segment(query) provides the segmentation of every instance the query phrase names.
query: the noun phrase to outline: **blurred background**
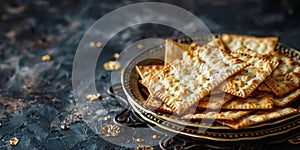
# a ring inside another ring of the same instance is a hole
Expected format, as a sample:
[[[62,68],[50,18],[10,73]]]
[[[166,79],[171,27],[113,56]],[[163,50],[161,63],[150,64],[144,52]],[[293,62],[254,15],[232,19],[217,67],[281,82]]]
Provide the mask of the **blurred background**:
[[[72,93],[71,76],[73,59],[79,42],[88,29],[99,19],[106,14],[114,10],[130,4],[148,1],[142,0],[123,0],[119,1],[111,0],[0,0],[0,120],[1,124],[0,133],[0,149],[12,149],[7,143],[11,137],[17,137],[21,140],[13,149],[82,149],[97,148],[95,149],[122,148],[104,141],[89,128],[83,118],[83,113],[87,113],[100,119],[121,111],[123,107],[105,92],[110,85],[110,72],[104,70],[102,66],[106,61],[114,59],[113,54],[118,53],[133,42],[146,38],[157,37],[162,38],[179,37],[183,34],[171,28],[162,25],[146,24],[130,27],[117,34],[104,48],[106,52],[98,62],[96,73],[96,84],[101,95],[101,102],[109,110],[95,110],[88,108],[92,112],[80,112],[76,111],[74,98]],[[161,2],[172,4],[185,9],[193,13],[202,20],[213,33],[236,33],[263,36],[279,36],[281,42],[296,49],[300,49],[300,1],[296,0],[182,0],[175,1],[171,0],[162,0]],[[70,129],[66,133],[60,129],[61,124],[70,125]],[[285,147],[284,143],[276,146]]]

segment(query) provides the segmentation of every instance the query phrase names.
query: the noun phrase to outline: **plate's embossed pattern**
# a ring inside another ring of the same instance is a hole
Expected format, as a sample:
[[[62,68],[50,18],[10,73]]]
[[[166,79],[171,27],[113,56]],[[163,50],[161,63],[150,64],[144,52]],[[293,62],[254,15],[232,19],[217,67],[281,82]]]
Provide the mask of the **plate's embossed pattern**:
[[[288,140],[289,143],[294,144],[300,144],[300,135],[298,135]]]

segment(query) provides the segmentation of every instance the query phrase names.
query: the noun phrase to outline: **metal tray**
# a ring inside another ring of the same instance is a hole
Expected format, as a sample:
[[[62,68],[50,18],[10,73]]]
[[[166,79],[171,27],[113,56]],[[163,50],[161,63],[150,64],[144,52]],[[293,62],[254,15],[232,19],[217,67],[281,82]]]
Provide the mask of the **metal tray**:
[[[198,122],[188,122],[179,118],[174,117],[167,114],[150,111],[143,107],[143,103],[147,97],[142,91],[142,87],[139,83],[140,78],[138,74],[135,70],[135,66],[139,64],[158,64],[163,62],[158,59],[163,60],[164,54],[164,44],[161,44],[152,48],[142,51],[127,64],[122,73],[121,78],[123,90],[127,97],[129,103],[135,112],[144,120],[150,124],[157,126],[165,131],[178,133],[183,136],[206,140],[228,142],[251,141],[260,141],[272,143],[288,140],[300,133],[300,113],[281,119],[270,122],[268,122],[242,129],[236,130],[214,122],[211,126],[207,126]],[[278,42],[276,49],[288,55],[297,61],[300,61],[300,53],[296,50],[288,47]],[[210,40],[214,38],[220,37],[220,34],[215,34],[212,36],[196,36],[192,38],[198,42]],[[175,40],[184,43],[190,43],[192,42],[191,38],[184,37]],[[298,110],[300,107],[300,101],[296,101],[290,105]],[[157,59],[147,59],[149,58],[159,58]],[[206,132],[202,132],[205,128]]]

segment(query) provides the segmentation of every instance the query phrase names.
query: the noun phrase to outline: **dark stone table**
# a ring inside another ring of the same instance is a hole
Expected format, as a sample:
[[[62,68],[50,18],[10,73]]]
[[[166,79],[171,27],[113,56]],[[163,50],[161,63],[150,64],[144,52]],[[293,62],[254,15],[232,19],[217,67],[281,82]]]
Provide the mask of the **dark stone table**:
[[[97,90],[101,94],[101,98],[95,101],[86,101],[85,109],[79,109],[72,91],[72,66],[75,53],[80,40],[93,23],[109,12],[121,7],[134,3],[147,1],[124,0],[120,1],[104,0],[48,0],[1,0],[0,5],[0,109],[0,119],[2,126],[0,130],[0,149],[128,149],[111,143],[102,138],[101,127],[107,124],[114,124],[112,118],[123,110],[123,106],[113,97],[108,94],[107,90],[110,86],[110,72],[103,69],[103,63],[109,60],[114,60],[113,54],[118,53],[133,42],[146,38],[157,37],[161,38],[182,36],[180,32],[166,26],[151,24],[144,24],[128,28],[118,33],[104,48],[105,54],[100,56],[95,74]],[[264,36],[276,36],[280,37],[281,42],[293,48],[300,49],[300,2],[295,0],[250,0],[246,1],[230,0],[203,0],[199,1],[195,0],[178,1],[164,0],[162,2],[173,4],[192,12],[206,24],[213,33],[237,33]],[[139,145],[155,145],[154,149],[159,149],[158,140],[150,137],[156,133],[146,133],[150,136],[139,137],[145,134],[137,132],[132,129],[123,129],[118,137],[109,137],[119,144],[126,144],[135,147]],[[269,149],[299,149],[299,146],[286,143],[267,145],[263,148]],[[10,146],[9,139],[16,136],[20,141],[16,146]],[[48,61],[42,61],[41,57],[48,54],[53,58]],[[62,130],[60,125],[69,125],[69,130]],[[94,121],[99,128],[90,128]],[[97,107],[96,103],[100,103],[105,107],[101,108]],[[137,138],[142,138],[144,142],[137,142]]]

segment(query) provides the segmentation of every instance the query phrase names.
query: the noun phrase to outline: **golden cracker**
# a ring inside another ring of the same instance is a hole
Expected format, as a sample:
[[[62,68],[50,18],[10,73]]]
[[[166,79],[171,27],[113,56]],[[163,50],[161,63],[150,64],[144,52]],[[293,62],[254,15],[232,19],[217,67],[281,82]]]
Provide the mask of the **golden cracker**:
[[[276,95],[280,97],[293,90],[297,88],[297,86],[296,86],[287,78],[286,77],[281,71],[276,69],[268,78],[264,81]]]
[[[269,56],[265,56],[265,59],[266,58],[273,61],[279,61],[280,63],[277,68],[274,66],[271,68],[276,68],[269,77],[267,77],[265,81],[264,81],[276,95],[280,97],[298,87],[300,82],[300,68],[299,64],[292,59],[284,55],[279,52],[275,52]],[[250,50],[244,47],[241,47],[234,52],[237,53],[245,53],[249,54],[253,56],[259,56],[259,53],[252,51],[250,54]]]
[[[190,45],[182,43],[176,42],[172,40],[168,39],[166,39],[165,42],[165,65],[169,64],[170,63],[171,63],[177,59],[181,60],[182,59],[182,55],[184,51],[186,51],[190,49]]]
[[[249,97],[245,99],[237,97],[234,98],[230,101],[222,106],[222,109],[241,109],[239,110],[246,109],[272,109],[273,107],[273,99],[274,101],[273,95],[272,93],[264,92],[260,92],[260,93],[253,97]]]
[[[279,64],[279,60],[280,62],[279,58],[272,56],[277,53],[276,52],[272,52],[271,55],[262,55],[257,52],[257,51],[250,49],[245,46],[242,46],[240,47],[235,50],[231,51],[231,55],[238,57],[240,55],[248,55],[253,57],[257,57],[257,58],[266,60],[270,62],[271,64],[272,70],[274,70]]]
[[[220,109],[223,105],[224,104],[232,99],[234,96],[230,94],[224,93],[220,93],[222,94],[215,94],[209,95],[200,100],[199,99],[198,106],[199,108],[203,108],[216,109]]]
[[[297,89],[293,91],[288,94],[285,95],[281,97],[275,97],[274,100],[274,105],[282,107],[286,106],[297,99],[300,95],[300,89]]]
[[[151,96],[149,96],[146,101],[145,100],[144,107],[145,107],[151,110],[152,111],[156,110],[154,111],[156,111],[168,113],[173,113],[173,110],[161,101],[156,99]]]
[[[277,38],[279,37],[259,37],[243,35],[231,34],[223,34],[221,38],[223,42],[231,52],[235,50],[242,46],[245,46],[250,49],[257,52],[261,55],[269,55],[274,51],[279,39]]]
[[[249,114],[252,111],[222,111],[220,112],[207,112],[195,114],[188,114],[182,117],[182,119],[189,120],[196,120],[207,119],[226,120],[230,120],[232,121],[240,118],[244,116],[245,115]]]
[[[273,71],[272,66],[276,66],[279,64],[278,62],[270,61],[269,60],[257,57],[253,57],[249,55],[245,54],[233,54],[233,56],[234,56],[250,64],[250,65],[246,67],[235,75],[233,77],[226,79],[225,85],[221,88],[226,92],[239,97],[245,98],[249,96]]]
[[[249,97],[254,97],[262,93],[262,91],[256,90],[250,94]]]
[[[300,87],[300,75],[298,70],[296,74],[296,72],[292,72],[288,74],[287,73],[287,78],[288,78],[292,81],[294,85],[298,87],[299,85]],[[295,69],[297,69],[296,67]]]
[[[259,111],[253,114],[250,114],[243,117],[238,120],[234,121],[225,121],[221,123],[235,129],[238,129],[247,127],[264,122],[276,119],[290,115],[298,112],[298,110],[293,108],[276,108],[278,109],[274,109],[267,111]]]
[[[250,49],[245,46],[242,46],[236,49],[231,50],[231,52],[230,52],[232,55],[237,54],[245,54],[249,55],[253,57],[262,57],[267,58],[264,56],[260,55],[257,51]]]
[[[290,58],[279,52],[273,52],[272,55],[268,56],[264,56],[264,58],[268,59],[274,62],[279,61],[279,63],[278,67],[272,66],[272,68],[276,68],[269,77],[268,76],[264,82],[264,83],[268,84],[267,85],[276,95],[280,97],[291,91],[299,86],[300,86],[300,65],[295,61],[291,58]],[[241,47],[231,53],[245,53],[252,56],[260,56],[257,52],[249,50],[250,49],[243,47]]]
[[[279,66],[275,69],[271,75],[265,81],[265,82],[278,97],[280,97],[288,93],[294,89],[296,89],[300,84],[300,65],[295,61],[291,58],[290,58],[279,52],[277,52],[270,56],[272,58],[278,59],[280,62]]]
[[[260,91],[272,92],[272,90],[264,83],[262,83],[257,89]]]
[[[166,39],[165,42],[165,65],[171,63],[177,59],[181,60],[183,55],[184,51],[194,50],[196,49],[198,45],[196,42],[192,42],[191,44],[180,43],[169,39]],[[223,49],[225,49],[225,45],[223,44],[221,39],[219,38],[217,38],[212,41],[204,45],[216,46],[219,47]]]
[[[161,99],[169,106],[178,114],[182,114],[192,106],[196,104],[199,100],[203,98],[211,92],[211,90],[227,78],[231,76],[242,69],[248,65],[244,62],[235,58],[225,52],[225,50],[207,45],[204,47],[199,47],[193,51],[186,51],[184,54],[183,60],[174,61],[174,62],[166,67],[159,73],[151,77],[147,86],[151,94],[152,93],[157,97]]]
[[[296,62],[296,61],[289,57],[284,55],[285,54],[277,53],[279,55],[274,57],[279,57],[280,60],[282,65],[278,66],[278,69],[284,74],[286,74],[287,78],[292,82],[293,82],[294,85],[298,87],[300,84],[300,64]]]
[[[137,72],[138,72],[141,78],[144,79],[157,73],[161,70],[162,70],[164,66],[162,65],[140,65],[135,67]]]
[[[300,67],[299,63],[294,60],[291,58],[280,52],[276,52],[271,56],[269,56],[269,59],[276,59],[280,61],[280,65],[276,68],[279,69],[282,73],[287,74],[291,73],[300,74]]]
[[[143,79],[138,82],[140,83],[146,87],[148,81],[150,77],[158,73],[164,68],[164,65],[140,65],[135,67],[137,72],[138,72],[141,78]]]
[[[215,47],[220,47],[218,48],[222,49],[226,50],[226,47],[220,38],[215,38],[214,40],[204,45],[214,46]]]

